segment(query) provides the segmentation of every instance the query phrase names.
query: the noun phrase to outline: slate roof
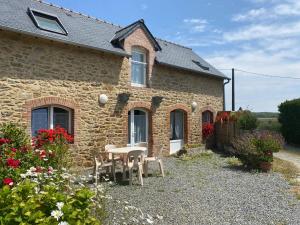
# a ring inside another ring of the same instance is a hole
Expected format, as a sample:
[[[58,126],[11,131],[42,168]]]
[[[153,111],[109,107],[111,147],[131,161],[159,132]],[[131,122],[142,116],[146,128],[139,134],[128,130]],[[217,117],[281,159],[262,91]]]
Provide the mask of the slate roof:
[[[30,35],[58,41],[111,53],[123,56],[130,56],[123,49],[115,45],[110,42],[118,35],[124,34],[124,30],[122,27],[84,15],[79,13],[46,3],[34,0],[0,0],[0,27],[1,29],[24,33]],[[224,79],[228,79],[225,75],[216,69],[205,61],[189,48],[182,46],[156,38],[156,42],[161,49],[157,49],[156,54],[156,63],[196,72],[217,77]],[[37,28],[28,14],[28,8],[34,9],[55,15],[57,16],[67,31],[68,35],[63,35],[41,30]],[[205,70],[207,66],[210,70]],[[192,62],[194,61],[199,62],[199,63]]]

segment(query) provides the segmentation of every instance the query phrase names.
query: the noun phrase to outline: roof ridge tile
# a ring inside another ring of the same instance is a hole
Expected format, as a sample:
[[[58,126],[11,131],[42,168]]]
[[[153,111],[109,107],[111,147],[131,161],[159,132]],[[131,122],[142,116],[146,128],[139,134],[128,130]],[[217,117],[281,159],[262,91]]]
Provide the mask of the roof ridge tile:
[[[44,0],[31,0],[34,1],[39,2],[39,3],[48,5],[49,6],[55,7],[55,8],[63,10],[76,14],[92,19],[96,20],[96,21],[105,23],[106,24],[112,25],[117,27],[121,28],[123,27],[117,24],[112,23],[99,18],[84,14],[85,13],[78,12],[61,6],[48,2]]]
[[[156,39],[167,43],[175,45],[181,47],[191,50],[193,50],[193,49],[182,45],[174,42],[169,41],[156,37],[155,36]]]

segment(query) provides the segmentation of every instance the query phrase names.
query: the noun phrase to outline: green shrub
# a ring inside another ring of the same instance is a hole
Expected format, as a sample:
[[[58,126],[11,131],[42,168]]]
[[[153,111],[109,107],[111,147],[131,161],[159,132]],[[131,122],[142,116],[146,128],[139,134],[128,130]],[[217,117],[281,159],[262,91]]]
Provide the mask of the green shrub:
[[[279,121],[281,124],[281,130],[282,134],[287,142],[293,144],[300,144],[300,97],[299,99],[295,99],[290,101],[284,101],[286,102],[280,104],[279,107],[279,113],[280,111],[279,117]]]
[[[258,121],[258,125],[257,129],[260,130],[267,130],[271,131],[280,132],[281,126],[281,124],[279,123],[277,118],[259,118]]]
[[[243,130],[253,130],[257,128],[257,119],[255,115],[249,111],[245,110],[247,111],[241,111],[243,112],[239,113],[237,121],[238,127]]]
[[[244,164],[251,168],[258,169],[260,162],[273,162],[273,152],[278,152],[283,146],[283,139],[281,135],[277,133],[268,131],[261,131],[259,132],[247,133],[240,136],[233,142],[234,152],[241,160]]]
[[[36,183],[29,180],[25,180],[11,189],[9,186],[4,186],[0,192],[0,224],[8,224],[12,225],[23,224],[42,224],[40,225],[65,224],[62,222],[66,222],[69,224],[101,224],[95,218],[90,215],[91,209],[94,205],[91,198],[95,195],[91,191],[85,188],[76,190],[75,189],[74,194],[67,194],[60,189],[60,187],[55,184],[49,184],[42,187]]]

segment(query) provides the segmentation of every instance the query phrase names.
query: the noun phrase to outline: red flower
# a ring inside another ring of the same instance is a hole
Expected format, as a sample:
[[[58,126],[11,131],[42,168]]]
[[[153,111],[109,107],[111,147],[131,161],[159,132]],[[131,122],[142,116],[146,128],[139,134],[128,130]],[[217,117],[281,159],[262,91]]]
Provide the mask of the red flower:
[[[203,138],[205,139],[209,137],[213,134],[214,130],[214,128],[213,124],[208,123],[204,123],[206,124],[203,124],[202,131]]]
[[[12,186],[13,184],[13,179],[9,178],[4,178],[3,180],[3,184],[6,185]]]
[[[11,148],[12,153],[13,152],[16,152],[18,150],[15,148]]]
[[[4,144],[10,143],[10,140],[5,138],[0,138],[0,146]]]
[[[34,172],[38,173],[42,173],[43,172],[43,168],[39,166],[36,167]]]
[[[46,156],[46,151],[45,150],[41,150],[39,154],[40,158],[45,158]]]
[[[12,158],[8,158],[7,161],[7,165],[12,168],[18,168],[20,165],[20,160],[17,160],[16,158],[16,160]]]

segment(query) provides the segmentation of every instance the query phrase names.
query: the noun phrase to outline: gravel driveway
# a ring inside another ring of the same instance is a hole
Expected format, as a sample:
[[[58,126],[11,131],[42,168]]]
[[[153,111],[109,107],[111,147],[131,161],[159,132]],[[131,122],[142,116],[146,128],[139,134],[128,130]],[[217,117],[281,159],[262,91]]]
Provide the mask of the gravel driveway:
[[[285,224],[300,225],[300,201],[295,198],[289,191],[289,186],[285,180],[278,174],[272,173],[259,173],[242,171],[242,169],[232,168],[226,163],[226,159],[216,154],[210,155],[202,155],[196,159],[184,161],[173,157],[164,158],[164,164],[166,175],[165,179],[155,175],[144,179],[144,187],[137,185],[137,179],[132,187],[123,184],[119,184],[108,187],[108,192],[114,199],[118,199],[122,201],[127,201],[131,204],[142,209],[142,211],[153,215],[162,215],[164,219],[154,224],[183,225],[187,224],[208,225],[212,224],[219,225],[231,225],[235,224],[240,225],[247,224],[251,225],[270,224],[282,225]],[[158,171],[158,166],[154,164],[154,171]],[[109,208],[109,210],[119,210],[116,208]]]

